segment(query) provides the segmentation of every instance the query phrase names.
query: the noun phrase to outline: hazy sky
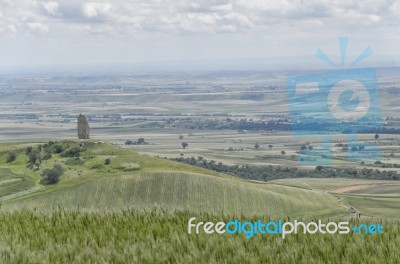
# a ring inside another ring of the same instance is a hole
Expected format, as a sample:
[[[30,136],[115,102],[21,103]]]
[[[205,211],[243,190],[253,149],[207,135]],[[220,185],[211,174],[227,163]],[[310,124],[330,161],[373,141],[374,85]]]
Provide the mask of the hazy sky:
[[[191,0],[147,0],[79,1],[71,0],[49,1],[19,0],[0,0],[0,66],[23,65],[51,65],[93,63],[130,63],[163,61],[218,60],[248,58],[264,58],[274,56],[312,56],[319,47],[330,55],[338,55],[337,37],[342,36],[349,37],[349,55],[356,56],[369,45],[376,55],[399,55],[400,39],[400,0],[324,0],[320,1],[308,0],[297,1],[291,0]]]

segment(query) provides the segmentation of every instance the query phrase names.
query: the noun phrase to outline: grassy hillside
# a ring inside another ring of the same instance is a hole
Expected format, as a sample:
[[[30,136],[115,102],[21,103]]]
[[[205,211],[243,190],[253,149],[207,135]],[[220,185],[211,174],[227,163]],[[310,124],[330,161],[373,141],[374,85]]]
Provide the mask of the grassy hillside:
[[[304,215],[331,216],[348,214],[346,207],[338,202],[333,196],[323,191],[315,190],[304,190],[296,188],[271,184],[263,184],[246,181],[230,176],[213,172],[208,170],[166,160],[140,155],[132,151],[101,142],[83,142],[64,141],[33,147],[33,149],[41,148],[41,155],[50,149],[59,149],[48,159],[42,159],[41,163],[30,168],[29,157],[26,153],[27,145],[20,146],[16,145],[12,149],[18,153],[16,160],[9,163],[5,161],[11,146],[0,155],[0,167],[7,168],[16,173],[30,179],[34,182],[33,186],[17,189],[21,195],[8,196],[2,205],[3,209],[36,208],[42,210],[58,208],[101,210],[119,210],[128,208],[145,209],[157,207],[172,210],[188,210],[194,212],[209,212],[229,214],[243,214],[252,215],[261,213],[269,216]],[[47,168],[51,168],[55,164],[61,164],[66,170],[59,183],[51,185],[41,185],[41,172]],[[77,147],[80,151],[79,157],[69,157]]]
[[[146,172],[119,176],[109,177],[93,180],[77,185],[38,195],[34,195],[28,199],[23,199],[12,204],[17,207],[45,209],[49,206],[55,208],[59,207],[68,208],[96,209],[109,210],[125,208],[138,208],[145,209],[153,206],[175,210],[189,210],[195,212],[204,212],[253,215],[262,212],[267,215],[272,216],[299,215],[333,215],[346,213],[345,207],[340,207],[337,200],[332,196],[323,192],[302,190],[294,188],[267,184],[257,184],[235,179],[229,179],[202,174],[175,172]]]

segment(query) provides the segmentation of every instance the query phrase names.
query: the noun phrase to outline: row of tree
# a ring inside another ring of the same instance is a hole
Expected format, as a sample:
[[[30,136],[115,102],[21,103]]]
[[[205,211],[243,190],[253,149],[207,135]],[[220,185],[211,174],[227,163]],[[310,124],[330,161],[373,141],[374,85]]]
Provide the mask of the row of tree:
[[[233,165],[227,165],[220,162],[216,162],[213,160],[208,161],[202,157],[197,157],[185,158],[182,157],[178,158],[173,158],[172,160],[192,165],[201,167],[223,173],[229,174],[248,179],[266,181],[287,178],[301,178],[305,177],[324,178],[334,178],[339,177],[365,179],[386,180],[400,180],[400,175],[395,171],[382,171],[375,169],[371,169],[365,168],[361,169],[347,168],[338,168],[318,166],[313,170],[304,170],[297,168],[293,168],[277,166]]]

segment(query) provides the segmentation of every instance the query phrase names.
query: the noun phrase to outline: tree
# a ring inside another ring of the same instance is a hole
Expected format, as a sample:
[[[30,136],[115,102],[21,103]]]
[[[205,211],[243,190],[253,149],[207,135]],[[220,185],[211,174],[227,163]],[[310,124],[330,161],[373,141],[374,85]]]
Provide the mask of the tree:
[[[375,136],[375,140],[378,140],[379,138],[379,134],[375,134],[374,138]]]
[[[307,149],[307,147],[304,143],[303,145],[301,145],[300,149],[303,151]]]
[[[26,155],[30,155],[28,154],[34,149],[32,148],[34,147],[30,146],[28,147],[27,147],[26,151]]]
[[[258,150],[260,146],[257,142],[254,146],[255,149]]]
[[[111,159],[110,158],[106,158],[104,163],[105,165],[109,165],[111,161]]]
[[[131,140],[127,140],[125,143],[125,145],[133,145],[134,142]]]
[[[8,152],[8,156],[6,162],[9,163],[10,163],[16,160],[17,154],[15,152],[11,151],[12,152]]]
[[[285,155],[286,153],[283,149],[281,152],[281,155]]]
[[[44,160],[48,160],[51,159],[52,155],[51,152],[46,151],[44,154],[42,159]]]
[[[184,149],[187,147],[188,147],[188,143],[184,142],[181,143],[181,144]]]
[[[42,173],[42,177],[44,178],[44,182],[47,184],[55,184],[59,182],[60,178],[64,173],[64,169],[60,164],[56,164],[50,169],[48,168],[43,170]]]
[[[184,137],[181,133],[179,136],[180,141],[181,140],[185,139],[184,138]]]
[[[268,144],[269,149],[271,150],[273,147],[274,146],[270,144],[269,146]]]
[[[309,145],[308,148],[311,152],[313,150],[313,146],[311,145]]]
[[[63,150],[63,146],[59,145],[54,145],[53,149],[53,153],[55,154],[59,154],[59,153],[63,152],[64,148]]]
[[[60,155],[63,157],[80,157],[80,155],[81,149],[77,146],[75,147],[73,147],[65,151]]]
[[[39,159],[39,155],[40,155],[37,150],[33,150],[29,152],[28,157],[28,163],[35,164],[38,159]]]
[[[141,145],[146,143],[144,138],[139,138],[136,143],[137,145]]]

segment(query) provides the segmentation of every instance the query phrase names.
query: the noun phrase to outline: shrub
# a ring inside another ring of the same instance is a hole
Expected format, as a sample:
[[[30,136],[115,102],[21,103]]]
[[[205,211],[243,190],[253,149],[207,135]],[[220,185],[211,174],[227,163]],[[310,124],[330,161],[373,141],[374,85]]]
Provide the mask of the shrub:
[[[45,152],[45,153],[42,158],[44,160],[48,160],[52,158],[52,156],[51,152]]]
[[[8,154],[6,162],[9,163],[10,163],[16,160],[17,155],[16,153],[12,151],[13,152],[8,152]]]
[[[44,179],[44,183],[47,184],[55,184],[59,182],[60,178],[64,173],[64,169],[60,164],[56,164],[50,169],[48,168],[43,170],[42,172],[42,176]]]
[[[97,164],[93,164],[90,168],[91,169],[103,169],[104,167],[104,165],[103,164],[95,163]]]
[[[65,161],[65,164],[70,166],[83,165],[84,163],[85,162],[78,157],[74,158],[70,158]]]
[[[28,163],[35,164],[36,162],[40,157],[40,153],[36,150],[31,150],[28,155]]]
[[[80,157],[80,151],[81,151],[79,147],[74,147],[69,149],[68,149],[61,154],[61,156],[66,157]]]
[[[120,169],[124,170],[125,171],[132,171],[140,169],[140,165],[135,163],[123,163],[121,164],[120,165]]]
[[[59,153],[63,152],[64,149],[63,148],[61,145],[54,145],[53,149],[53,153],[55,154],[59,154]]]
[[[28,155],[33,149],[34,148],[30,146],[28,147],[27,147],[26,151],[26,155]]]

